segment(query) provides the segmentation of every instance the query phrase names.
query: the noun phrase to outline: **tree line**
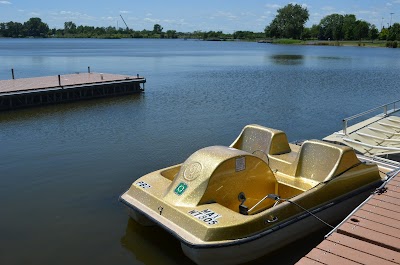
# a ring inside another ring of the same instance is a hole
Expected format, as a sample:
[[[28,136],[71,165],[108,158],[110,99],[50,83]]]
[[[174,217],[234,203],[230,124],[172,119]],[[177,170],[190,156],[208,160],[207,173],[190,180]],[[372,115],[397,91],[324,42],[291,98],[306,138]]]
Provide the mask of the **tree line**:
[[[152,30],[134,30],[127,28],[85,26],[81,25],[77,26],[74,22],[70,21],[64,23],[64,28],[59,29],[51,28],[39,18],[34,17],[23,23],[9,21],[11,22],[0,23],[0,37],[10,37],[14,38],[35,37],[76,38],[167,38],[171,39],[178,38],[185,38],[211,40],[227,40],[231,39],[248,40],[260,40],[266,38],[282,38],[308,40],[380,40],[395,41],[400,40],[400,23],[395,23],[387,28],[383,27],[379,31],[376,26],[363,20],[358,20],[354,14],[334,14],[328,15],[321,19],[319,23],[307,28],[305,25],[309,18],[309,14],[308,9],[297,4],[289,4],[284,7],[277,10],[277,14],[268,26],[266,26],[264,32],[241,31],[237,31],[232,34],[223,33],[222,31],[210,31],[178,32],[175,30],[170,30],[164,31],[160,24],[155,24]]]
[[[400,23],[395,23],[387,28],[383,27],[379,31],[376,26],[363,20],[358,20],[354,14],[331,14],[326,16],[320,20],[319,24],[313,24],[310,28],[306,28],[305,25],[309,18],[309,14],[308,9],[297,4],[289,4],[284,7],[277,10],[277,14],[273,20],[265,29],[266,37],[273,38],[286,38],[301,39],[305,40],[309,39],[328,40],[373,40],[377,39],[382,40],[395,41],[400,40]]]
[[[164,38],[173,39],[180,38],[197,39],[214,40],[237,39],[244,39],[253,40],[265,38],[264,32],[241,31],[237,31],[233,34],[227,34],[220,31],[205,31],[183,32],[178,32],[175,30],[166,30],[165,32],[160,24],[155,24],[152,30],[133,30],[128,28],[105,27],[84,26],[82,25],[77,26],[74,22],[70,21],[64,23],[64,28],[58,29],[54,28],[50,29],[48,25],[39,18],[30,18],[26,23],[12,22],[0,23],[0,37],[20,38],[31,37],[43,37],[66,38]]]

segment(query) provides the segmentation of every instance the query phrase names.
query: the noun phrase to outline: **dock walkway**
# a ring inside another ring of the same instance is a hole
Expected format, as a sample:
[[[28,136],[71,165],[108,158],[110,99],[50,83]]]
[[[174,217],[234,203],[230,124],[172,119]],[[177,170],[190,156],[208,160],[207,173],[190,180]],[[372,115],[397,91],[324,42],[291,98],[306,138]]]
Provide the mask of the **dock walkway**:
[[[6,110],[18,108],[72,101],[95,98],[129,94],[134,93],[139,93],[144,91],[144,84],[147,80],[143,77],[112,74],[102,73],[78,73],[65,75],[28,78],[5,80],[0,80],[0,110]]]
[[[297,263],[298,265],[315,264],[377,264],[381,265],[386,264],[400,264],[400,174],[398,174],[386,183],[385,193],[372,195],[344,221],[321,243],[310,252]]]

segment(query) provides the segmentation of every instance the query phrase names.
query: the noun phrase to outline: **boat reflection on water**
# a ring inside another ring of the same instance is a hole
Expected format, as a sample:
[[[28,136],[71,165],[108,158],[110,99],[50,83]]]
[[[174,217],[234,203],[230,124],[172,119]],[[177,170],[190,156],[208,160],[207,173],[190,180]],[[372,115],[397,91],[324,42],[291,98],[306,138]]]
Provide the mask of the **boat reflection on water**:
[[[124,237],[123,235],[120,241],[121,245],[135,256],[137,260],[149,265],[154,264],[174,265],[179,264],[186,265],[193,265],[193,262],[183,254],[180,246],[180,242],[167,232],[158,226],[143,226],[134,221],[133,219],[129,218]]]
[[[180,242],[166,231],[157,226],[143,226],[139,224],[130,217],[126,227],[125,234],[121,238],[120,242],[123,247],[134,255],[137,260],[144,264],[151,265],[149,264],[182,265],[194,265],[195,263],[185,256],[180,247]],[[263,264],[272,262],[278,264],[285,265],[294,264],[309,252],[313,247],[317,245],[323,240],[325,235],[330,231],[330,227],[326,227],[284,247],[267,255],[245,264],[250,265]]]
[[[304,63],[305,56],[301,55],[291,54],[276,54],[268,56],[272,61],[274,64],[281,65],[300,65]]]

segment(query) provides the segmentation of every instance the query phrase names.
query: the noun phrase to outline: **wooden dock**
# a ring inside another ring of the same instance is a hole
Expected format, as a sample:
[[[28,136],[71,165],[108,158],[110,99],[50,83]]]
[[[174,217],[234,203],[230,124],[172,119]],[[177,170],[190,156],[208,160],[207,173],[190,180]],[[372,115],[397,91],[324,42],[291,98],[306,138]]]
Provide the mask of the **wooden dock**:
[[[145,77],[112,74],[102,73],[78,73],[74,74],[29,78],[14,79],[8,80],[0,80],[0,110],[5,110],[50,104],[96,98],[130,94],[144,92]]]
[[[400,264],[400,173],[389,180],[379,193],[372,195],[334,230],[327,236],[325,240],[316,247],[298,262],[299,265],[314,264],[377,264],[381,265],[386,264]]]

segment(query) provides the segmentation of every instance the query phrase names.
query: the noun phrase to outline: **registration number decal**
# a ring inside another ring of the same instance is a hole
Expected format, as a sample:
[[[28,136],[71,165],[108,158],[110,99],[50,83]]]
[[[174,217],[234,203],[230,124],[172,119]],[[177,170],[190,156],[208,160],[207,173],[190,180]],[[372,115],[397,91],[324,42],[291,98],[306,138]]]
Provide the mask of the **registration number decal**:
[[[151,187],[151,185],[143,181],[140,181],[136,183],[136,185],[144,189],[152,188]]]
[[[218,218],[222,217],[223,216],[219,214],[214,212],[214,211],[207,209],[200,211],[196,210],[192,210],[188,212],[189,214],[202,221],[208,224],[209,225],[214,225],[218,223]]]

